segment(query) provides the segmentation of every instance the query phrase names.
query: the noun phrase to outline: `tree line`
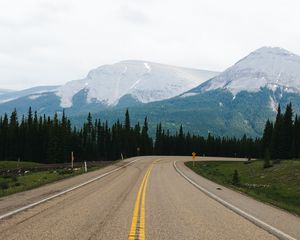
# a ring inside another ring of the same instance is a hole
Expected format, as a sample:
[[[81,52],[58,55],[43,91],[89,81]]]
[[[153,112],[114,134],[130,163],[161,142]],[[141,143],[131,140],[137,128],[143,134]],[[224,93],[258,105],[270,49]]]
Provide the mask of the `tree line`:
[[[236,157],[257,158],[260,156],[261,148],[261,140],[257,138],[255,139],[250,138],[245,135],[240,139],[233,137],[232,138],[226,137],[218,137],[212,136],[209,132],[207,138],[200,136],[196,135],[192,135],[188,132],[187,134],[184,134],[182,124],[179,129],[179,132],[173,135],[170,134],[169,130],[162,129],[161,123],[157,125],[156,132],[156,136],[155,140],[154,147],[155,154],[160,155],[191,155],[192,152],[196,152],[198,155],[205,156],[213,156]]]
[[[275,122],[267,121],[262,138],[262,142],[263,156],[268,159],[283,159],[300,158],[300,118],[297,114],[294,118],[293,115],[292,103],[288,104],[284,113],[283,114],[279,105]]]
[[[74,153],[76,161],[112,160],[135,156],[139,154],[148,155],[153,152],[153,147],[152,140],[148,134],[148,122],[146,117],[142,126],[138,123],[132,128],[130,124],[129,112],[126,111],[124,124],[118,121],[110,127],[107,122],[102,122],[97,118],[94,122],[90,113],[86,121],[80,129],[71,127],[71,122],[63,112],[60,118],[57,113],[52,118],[48,116],[38,116],[37,112],[33,113],[30,107],[27,116],[23,116],[19,122],[17,111],[13,111],[9,117],[7,114],[0,118],[0,160],[12,160],[31,161],[45,163],[61,163],[71,161],[71,152]]]
[[[31,161],[43,163],[61,163],[70,161],[72,151],[76,161],[86,161],[113,160],[141,155],[190,155],[195,151],[198,155],[213,156],[259,158],[267,155],[274,159],[283,159],[300,157],[300,119],[297,115],[293,120],[292,104],[288,104],[285,113],[281,113],[280,106],[275,122],[267,121],[262,138],[250,138],[245,135],[241,138],[229,137],[215,137],[210,134],[206,137],[185,133],[181,125],[175,135],[163,128],[161,123],[157,124],[155,139],[151,138],[148,133],[149,128],[147,116],[142,124],[138,123],[132,126],[130,119],[129,110],[126,111],[124,121],[117,121],[110,126],[107,121],[103,122],[99,119],[92,120],[92,115],[88,114],[87,118],[81,128],[72,127],[71,122],[63,111],[60,117],[56,112],[53,117],[44,115],[40,116],[30,108],[27,115],[19,119],[16,109],[10,115],[4,114],[0,119],[0,160],[10,160]]]

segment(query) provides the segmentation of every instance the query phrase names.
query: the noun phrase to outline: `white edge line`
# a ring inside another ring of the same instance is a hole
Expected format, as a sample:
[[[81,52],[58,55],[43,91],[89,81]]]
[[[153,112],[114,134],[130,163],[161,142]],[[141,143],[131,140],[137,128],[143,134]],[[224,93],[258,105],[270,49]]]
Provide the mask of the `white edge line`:
[[[263,229],[277,237],[282,240],[297,240],[297,239],[268,224],[247,213],[246,212],[231,204],[222,199],[206,189],[200,186],[192,180],[185,175],[182,171],[180,171],[176,165],[176,162],[179,162],[174,160],[173,164],[176,171],[184,178],[194,186],[201,191],[211,198],[215,200],[239,215],[245,218],[259,227]]]
[[[134,160],[122,166],[103,174],[99,176],[89,180],[76,186],[70,188],[46,198],[41,200],[25,206],[18,209],[12,211],[0,216],[0,220],[2,220],[6,218],[36,206],[41,204],[58,197],[75,190],[89,184],[102,178],[130,165],[139,160],[141,158]]]

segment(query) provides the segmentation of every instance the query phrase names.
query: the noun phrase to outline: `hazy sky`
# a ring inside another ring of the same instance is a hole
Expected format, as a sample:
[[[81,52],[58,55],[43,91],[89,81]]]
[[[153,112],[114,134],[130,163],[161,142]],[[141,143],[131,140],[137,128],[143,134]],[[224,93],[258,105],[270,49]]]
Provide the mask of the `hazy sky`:
[[[10,88],[17,89],[40,85],[62,84],[70,80],[85,77],[89,70],[104,64],[108,64],[128,59],[139,59],[175,65],[205,69],[222,71],[250,52],[262,46],[277,46],[285,48],[300,55],[300,0],[294,0],[145,0],[12,0],[0,0],[0,88]]]

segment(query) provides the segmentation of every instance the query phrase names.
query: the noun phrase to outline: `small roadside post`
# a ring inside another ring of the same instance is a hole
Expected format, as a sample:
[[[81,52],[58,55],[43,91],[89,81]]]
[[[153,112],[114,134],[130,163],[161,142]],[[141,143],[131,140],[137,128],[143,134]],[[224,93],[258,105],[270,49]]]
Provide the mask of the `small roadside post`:
[[[192,154],[193,164],[193,168],[195,166],[196,152],[193,152]]]
[[[74,154],[72,150],[71,155],[71,167],[73,170],[74,164]]]
[[[87,162],[85,160],[84,163],[85,173],[87,173]]]

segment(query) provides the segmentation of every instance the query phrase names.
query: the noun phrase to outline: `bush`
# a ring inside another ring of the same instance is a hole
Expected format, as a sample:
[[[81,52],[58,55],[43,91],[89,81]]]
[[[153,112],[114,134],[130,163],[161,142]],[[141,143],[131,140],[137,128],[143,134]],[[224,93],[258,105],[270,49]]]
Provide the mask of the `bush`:
[[[263,168],[268,168],[272,167],[272,165],[269,159],[265,159],[264,162]]]
[[[270,152],[268,148],[265,152],[264,161],[264,163],[263,168],[267,168],[272,167],[272,165],[270,161]]]
[[[237,170],[234,170],[234,172],[232,180],[232,184],[236,186],[239,186],[240,182],[239,175]]]
[[[73,172],[73,170],[71,169],[61,169],[63,170],[59,170],[58,173],[60,175],[72,174]]]
[[[12,175],[12,180],[13,182],[17,182],[18,180],[17,176],[15,174],[13,177]]]
[[[280,164],[281,162],[281,160],[279,159],[277,159],[272,162],[275,164]]]
[[[16,187],[21,186],[21,183],[20,182],[16,182],[15,185]]]
[[[9,188],[9,186],[8,182],[4,181],[5,182],[1,182],[0,185],[0,189],[5,190]]]

